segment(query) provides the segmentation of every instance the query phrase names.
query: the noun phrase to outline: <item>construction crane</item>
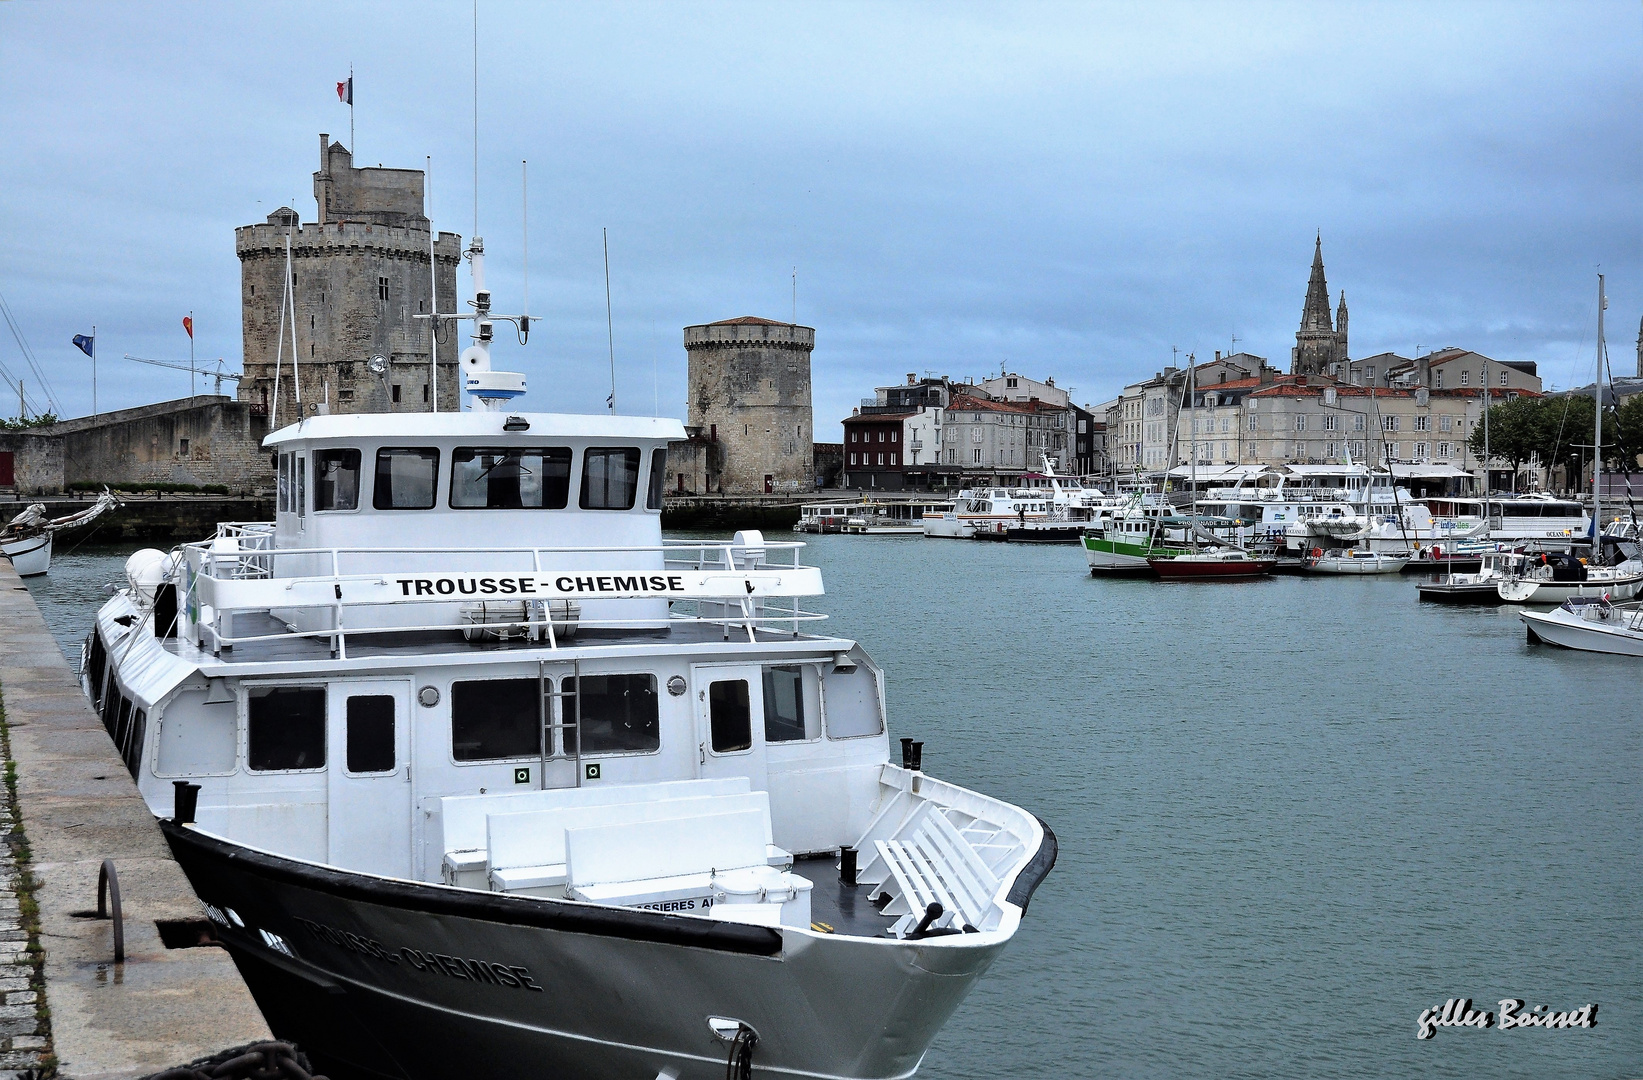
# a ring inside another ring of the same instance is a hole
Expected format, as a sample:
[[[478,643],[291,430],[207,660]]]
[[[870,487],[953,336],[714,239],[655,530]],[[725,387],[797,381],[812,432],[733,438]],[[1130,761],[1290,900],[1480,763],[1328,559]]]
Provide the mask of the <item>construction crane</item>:
[[[218,357],[215,369],[197,367],[186,361],[167,361],[140,357],[130,354],[124,354],[125,359],[150,365],[191,372],[200,375],[215,378],[215,393],[220,396],[224,379],[239,381],[243,376],[239,374],[230,373],[222,371],[223,359]]]

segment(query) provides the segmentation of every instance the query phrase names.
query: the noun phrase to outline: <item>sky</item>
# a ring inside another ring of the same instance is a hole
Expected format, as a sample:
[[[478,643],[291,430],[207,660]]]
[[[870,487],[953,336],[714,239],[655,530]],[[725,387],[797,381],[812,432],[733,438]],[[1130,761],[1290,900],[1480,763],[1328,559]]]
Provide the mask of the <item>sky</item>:
[[[1582,3],[509,4],[478,0],[478,219],[498,311],[525,306],[521,160],[528,160],[529,346],[498,346],[495,366],[527,373],[537,410],[603,410],[614,348],[618,412],[685,415],[683,326],[750,314],[814,326],[815,438],[833,441],[854,404],[910,372],[981,378],[1005,369],[1069,386],[1077,403],[1100,403],[1184,355],[1247,349],[1287,370],[1318,233],[1333,301],[1346,292],[1353,357],[1462,345],[1500,359],[1536,361],[1549,386],[1590,383],[1595,367],[1597,273],[1607,274],[1609,353],[1617,374],[1632,374],[1643,299],[1643,7],[1634,0]],[[471,3],[93,4],[0,0],[0,292],[66,416],[92,410],[91,366],[70,339],[98,327],[98,406],[104,410],[186,395],[189,375],[127,362],[121,354],[186,361],[182,316],[194,313],[196,358],[238,370],[242,338],[233,230],[289,203],[311,221],[320,131],[348,143],[349,116],[334,83],[355,73],[355,164],[418,168],[430,157],[434,225],[470,237],[475,225],[475,9]],[[0,365],[43,398],[12,330],[0,322]],[[611,320],[607,331],[602,229],[609,234]]]

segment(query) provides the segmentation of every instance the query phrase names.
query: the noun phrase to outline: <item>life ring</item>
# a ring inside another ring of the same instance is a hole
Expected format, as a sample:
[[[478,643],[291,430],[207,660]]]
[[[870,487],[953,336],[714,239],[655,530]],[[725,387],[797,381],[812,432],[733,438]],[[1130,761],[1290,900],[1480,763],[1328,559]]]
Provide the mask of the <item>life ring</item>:
[[[1315,548],[1310,551],[1310,556],[1315,559],[1322,557],[1323,553],[1321,548]]]

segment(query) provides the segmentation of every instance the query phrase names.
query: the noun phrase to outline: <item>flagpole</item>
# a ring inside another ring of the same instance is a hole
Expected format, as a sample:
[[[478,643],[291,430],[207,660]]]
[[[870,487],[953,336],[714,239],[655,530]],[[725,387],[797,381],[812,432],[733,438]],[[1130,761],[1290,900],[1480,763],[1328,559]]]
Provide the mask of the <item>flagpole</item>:
[[[92,345],[92,350],[91,355],[93,370],[93,405],[94,419],[98,415],[97,398],[96,348],[97,332],[95,324],[93,324]]]
[[[354,75],[351,63],[348,90],[350,114],[350,148],[355,161],[359,161],[355,137],[353,91],[352,83]]]
[[[191,309],[189,316],[190,361],[191,386],[190,397],[191,404],[196,395],[195,356],[193,325],[193,313]]]

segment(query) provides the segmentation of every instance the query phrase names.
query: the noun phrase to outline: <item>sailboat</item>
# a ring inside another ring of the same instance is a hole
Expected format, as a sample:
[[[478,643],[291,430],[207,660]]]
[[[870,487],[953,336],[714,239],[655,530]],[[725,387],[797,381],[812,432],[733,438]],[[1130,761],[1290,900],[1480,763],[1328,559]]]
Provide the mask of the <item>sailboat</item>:
[[[95,503],[83,510],[53,519],[47,519],[45,503],[34,503],[0,529],[0,555],[7,557],[20,577],[43,575],[49,571],[53,548],[53,537],[56,532],[84,526],[110,509],[120,505],[118,499],[106,489]]]
[[[1183,554],[1149,557],[1146,561],[1156,575],[1162,580],[1238,580],[1271,575],[1277,564],[1277,559],[1256,557],[1243,548],[1227,544],[1201,526],[1197,519],[1196,459],[1197,455],[1196,416],[1195,357],[1188,355],[1188,416],[1193,425],[1189,456],[1192,513],[1189,534],[1193,550]],[[1209,539],[1211,546],[1201,549],[1197,546],[1202,539]]]

